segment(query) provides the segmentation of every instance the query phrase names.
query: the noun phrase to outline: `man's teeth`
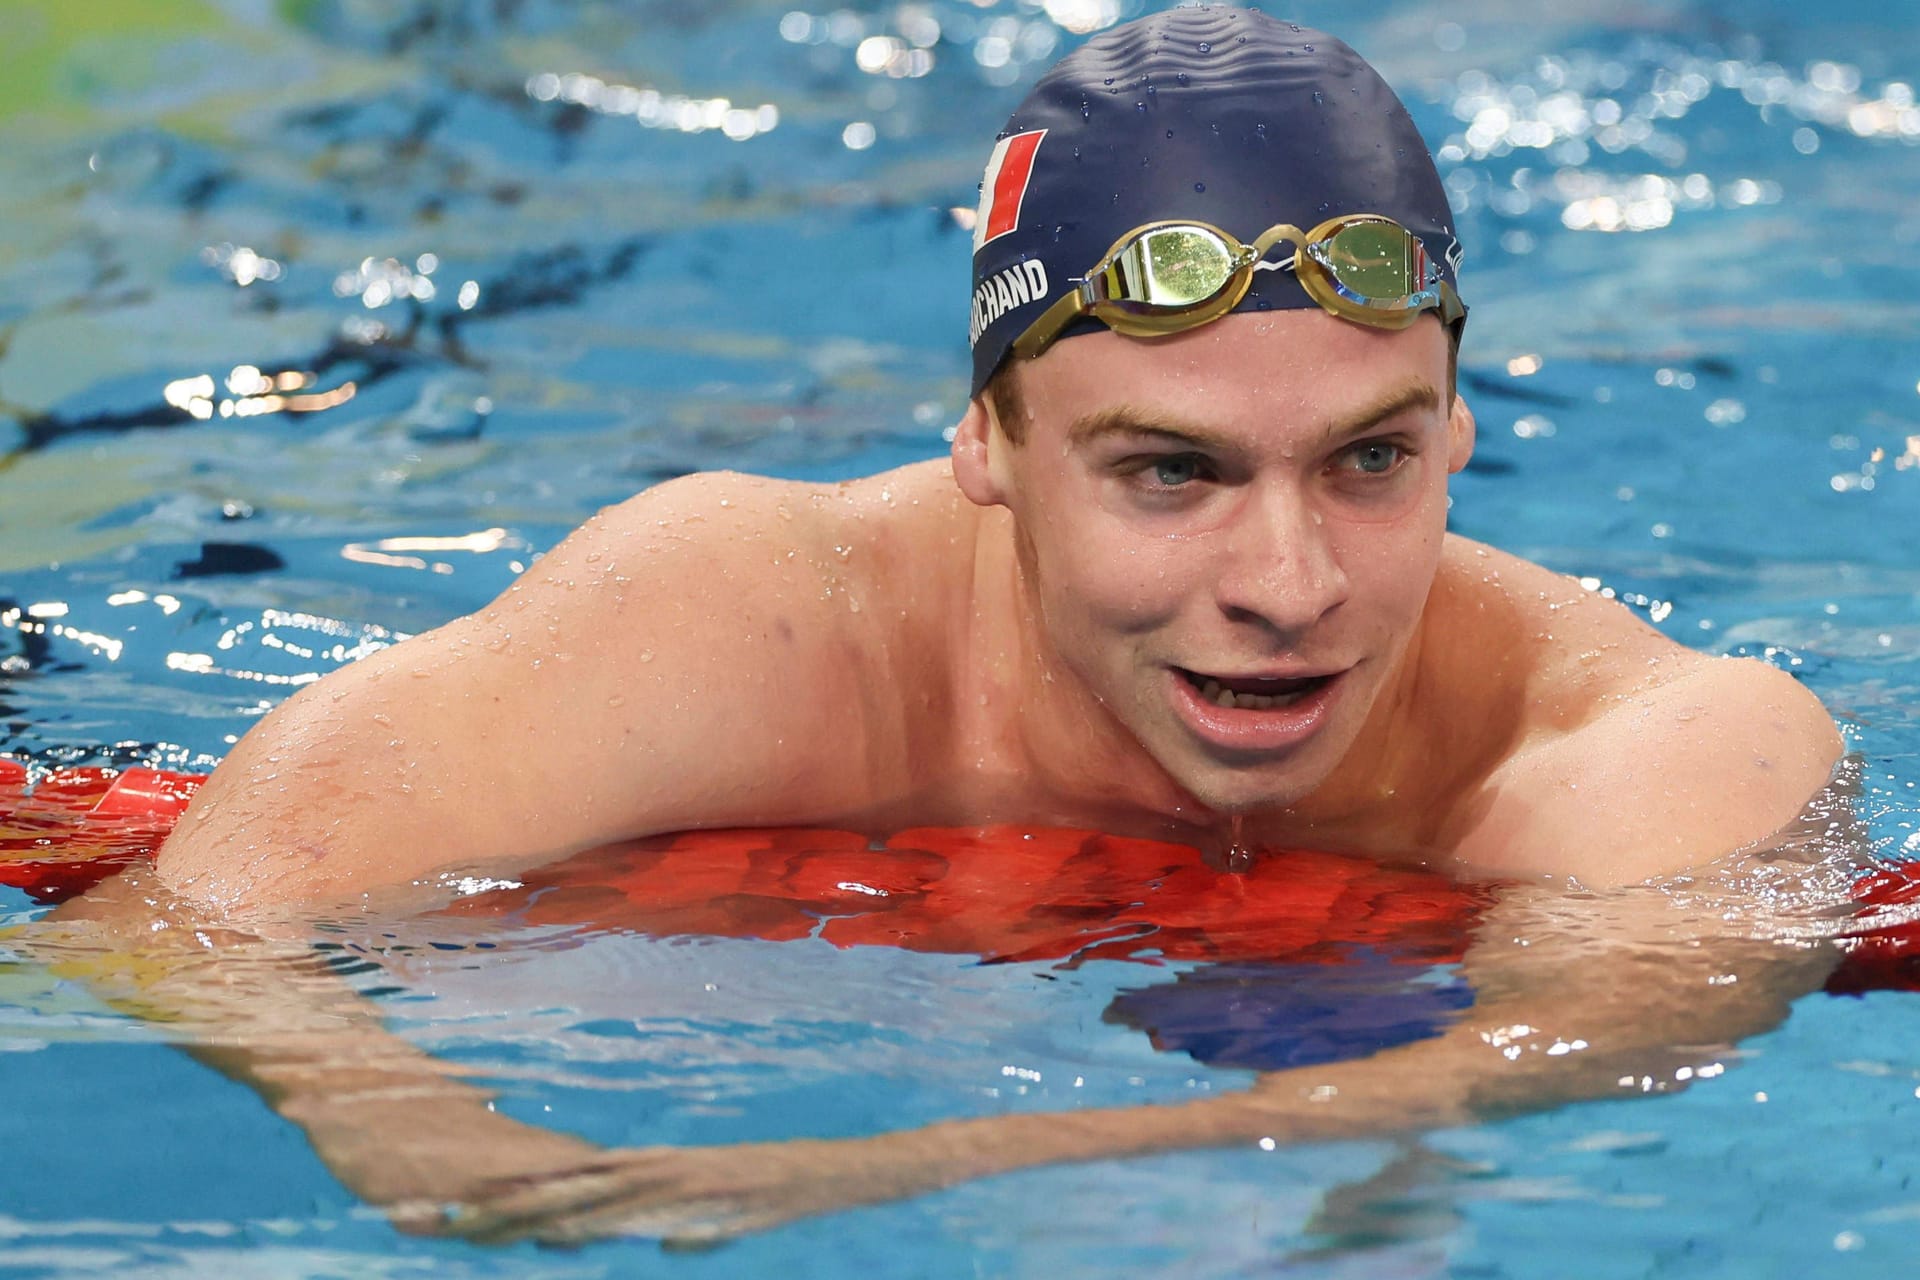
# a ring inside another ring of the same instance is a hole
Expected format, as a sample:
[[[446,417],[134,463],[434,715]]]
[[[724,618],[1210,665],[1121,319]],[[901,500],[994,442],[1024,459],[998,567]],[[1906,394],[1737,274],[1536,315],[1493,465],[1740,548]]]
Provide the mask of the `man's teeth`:
[[[1202,683],[1200,691],[1204,699],[1223,708],[1236,709],[1269,709],[1279,706],[1292,705],[1310,690],[1302,688],[1291,693],[1271,696],[1246,693],[1238,693],[1224,687],[1216,680],[1209,678]]]

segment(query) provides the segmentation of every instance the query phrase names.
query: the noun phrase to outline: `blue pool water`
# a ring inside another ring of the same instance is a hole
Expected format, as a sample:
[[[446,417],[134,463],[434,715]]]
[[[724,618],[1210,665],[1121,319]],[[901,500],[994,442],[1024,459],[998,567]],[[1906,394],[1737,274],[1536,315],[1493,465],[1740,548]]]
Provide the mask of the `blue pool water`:
[[[1140,12],[1139,0],[933,0],[805,12],[780,4],[194,0],[77,6],[0,3],[0,752],[33,761],[210,767],[264,710],[315,673],[482,604],[587,514],[658,479],[716,465],[794,477],[843,477],[937,454],[964,401],[967,238],[949,211],[970,206],[990,136],[1038,70],[1089,28]],[[1463,384],[1482,424],[1479,455],[1455,488],[1454,527],[1610,589],[1686,644],[1788,665],[1833,708],[1861,762],[1864,837],[1885,860],[1920,854],[1920,28],[1864,1],[1649,0],[1619,18],[1570,1],[1301,3],[1285,14],[1335,29],[1383,67],[1436,145],[1469,250]],[[1920,1251],[1920,995],[1807,996],[1722,1079],[1655,1102],[1599,1102],[1433,1136],[1417,1150],[1381,1143],[1181,1154],[1034,1171],[789,1226],[700,1255],[617,1241],[563,1254],[409,1238],[356,1201],[264,1103],[88,997],[25,966],[0,972],[0,1275],[1371,1276],[1905,1276]],[[874,1133],[956,1116],[1173,1100],[1245,1086],[1252,1073],[1157,1049],[1106,1011],[1153,976],[1116,961],[1065,969],[826,944],[393,924],[382,974],[396,1026],[503,1082],[503,1110],[608,1143],[711,1143]],[[1386,1170],[1404,1179],[1395,1195],[1343,1195]],[[40,914],[26,895],[0,889],[11,923]]]

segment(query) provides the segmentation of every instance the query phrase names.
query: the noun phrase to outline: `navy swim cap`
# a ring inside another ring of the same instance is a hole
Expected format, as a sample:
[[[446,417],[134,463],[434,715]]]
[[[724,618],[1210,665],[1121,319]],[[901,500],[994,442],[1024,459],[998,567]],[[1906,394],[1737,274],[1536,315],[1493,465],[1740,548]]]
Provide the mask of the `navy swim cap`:
[[[1001,131],[986,172],[975,226],[970,338],[977,396],[1020,334],[1127,233],[1149,222],[1174,219],[1204,220],[1248,242],[1273,225],[1288,223],[1307,230],[1341,213],[1385,214],[1419,237],[1447,283],[1455,284],[1461,254],[1447,198],[1427,147],[1402,102],[1373,68],[1339,39],[1250,10],[1221,6],[1170,10],[1114,27],[1065,57],[1041,79]],[[1290,271],[1260,271],[1236,310],[1317,307]],[[1065,335],[1097,331],[1101,323],[1083,316]]]

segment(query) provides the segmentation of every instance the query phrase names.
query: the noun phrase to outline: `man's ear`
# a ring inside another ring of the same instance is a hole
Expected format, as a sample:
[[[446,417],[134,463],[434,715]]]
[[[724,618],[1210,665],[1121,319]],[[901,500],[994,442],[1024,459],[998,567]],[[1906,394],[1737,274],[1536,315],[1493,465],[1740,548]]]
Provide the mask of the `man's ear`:
[[[959,487],[969,500],[980,506],[1006,505],[1006,486],[1000,474],[999,457],[1010,445],[998,424],[992,409],[984,396],[976,396],[970,400],[964,415],[956,427],[951,449],[954,474]]]
[[[1464,398],[1456,394],[1449,411],[1448,430],[1449,447],[1448,470],[1450,474],[1459,472],[1466,466],[1473,452],[1477,429],[1475,418]]]

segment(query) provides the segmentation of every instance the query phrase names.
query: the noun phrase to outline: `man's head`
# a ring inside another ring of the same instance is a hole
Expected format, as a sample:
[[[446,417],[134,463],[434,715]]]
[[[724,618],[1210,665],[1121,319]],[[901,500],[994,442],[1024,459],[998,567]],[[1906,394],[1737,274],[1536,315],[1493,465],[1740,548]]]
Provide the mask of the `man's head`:
[[[1240,8],[1179,8],[1115,27],[1064,58],[1043,76],[1003,129],[987,166],[975,223],[970,331],[976,396],[1014,351],[1015,344],[1134,326],[1174,328],[1196,315],[1313,307],[1388,326],[1409,319],[1386,296],[1355,302],[1359,294],[1395,294],[1387,259],[1415,276],[1413,307],[1444,305],[1449,321],[1461,315],[1453,289],[1460,252],[1444,187],[1410,115],[1388,85],[1357,53],[1331,36]],[[1256,245],[1262,252],[1260,266],[1243,265],[1228,288],[1196,306],[1169,305],[1158,295],[1195,288],[1194,275],[1212,278]],[[1168,223],[1197,229],[1157,237],[1145,231]],[[1066,301],[1088,291],[1102,296],[1097,305]],[[1115,263],[1108,256],[1123,243],[1132,247]]]
[[[970,499],[1013,511],[1022,572],[1050,651],[1184,789],[1213,808],[1232,811],[1298,802],[1332,775],[1383,696],[1391,696],[1438,566],[1446,515],[1446,479],[1470,454],[1474,422],[1452,389],[1458,310],[1439,306],[1458,258],[1442,185],[1404,110],[1366,63],[1333,39],[1240,9],[1183,9],[1115,28],[1060,63],[1015,114],[990,167],[976,235],[975,398],[955,437],[955,474]],[[1250,271],[1244,294],[1215,299],[1202,323],[1143,337],[1114,331],[1070,296],[1114,242],[1146,223],[1202,221],[1248,244],[1274,224],[1316,228],[1346,214],[1383,214],[1416,236],[1403,258],[1431,290],[1383,328],[1291,269]],[[1059,337],[1031,359],[1035,321],[1052,311],[1040,328]]]

